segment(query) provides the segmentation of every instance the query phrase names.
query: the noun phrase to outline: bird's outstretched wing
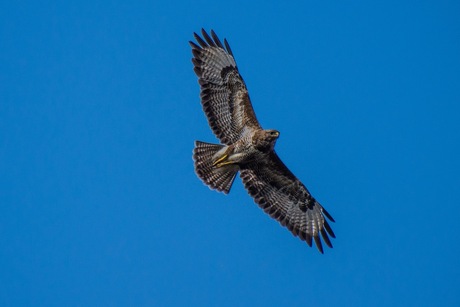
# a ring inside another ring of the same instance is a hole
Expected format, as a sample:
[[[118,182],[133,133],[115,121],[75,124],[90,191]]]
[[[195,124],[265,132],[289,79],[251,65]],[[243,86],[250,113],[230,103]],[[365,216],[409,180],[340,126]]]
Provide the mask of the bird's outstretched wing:
[[[223,144],[229,145],[237,141],[241,137],[242,133],[252,129],[261,129],[253,110],[246,86],[238,70],[233,54],[227,41],[222,44],[216,34],[211,29],[211,37],[202,29],[202,38],[194,32],[194,35],[198,45],[190,41],[193,55],[192,61],[194,65],[194,70],[199,78],[199,83],[201,87],[201,102],[209,124],[215,134]]]
[[[290,171],[279,158],[275,152],[272,152],[267,159],[240,166],[241,176],[245,187],[249,193],[260,207],[273,218],[277,220],[284,226],[288,228],[294,235],[307,242],[308,246],[312,246],[312,239],[314,240],[319,251],[323,254],[323,249],[320,237],[320,234],[327,246],[332,247],[329,236],[335,238],[335,235],[325,217],[334,222],[331,216],[311,195],[307,189]]]

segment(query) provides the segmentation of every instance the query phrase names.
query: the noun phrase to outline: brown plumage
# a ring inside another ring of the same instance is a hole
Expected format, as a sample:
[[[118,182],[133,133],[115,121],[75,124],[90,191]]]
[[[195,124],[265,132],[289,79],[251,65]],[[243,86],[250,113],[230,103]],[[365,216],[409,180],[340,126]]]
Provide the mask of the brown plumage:
[[[238,170],[246,189],[262,209],[310,246],[314,240],[319,252],[324,253],[320,237],[322,237],[327,246],[332,247],[329,236],[336,238],[327,220],[334,221],[330,214],[312,197],[308,190],[290,171],[275,153],[274,148],[279,132],[275,130],[263,130],[255,115],[246,86],[239,72],[231,49],[227,41],[221,42],[212,29],[210,35],[202,29],[202,38],[195,33],[194,36],[198,44],[190,42],[192,48],[194,69],[199,79],[202,106],[212,130],[223,145],[213,144],[196,141],[193,156],[196,175],[211,188],[228,194]]]

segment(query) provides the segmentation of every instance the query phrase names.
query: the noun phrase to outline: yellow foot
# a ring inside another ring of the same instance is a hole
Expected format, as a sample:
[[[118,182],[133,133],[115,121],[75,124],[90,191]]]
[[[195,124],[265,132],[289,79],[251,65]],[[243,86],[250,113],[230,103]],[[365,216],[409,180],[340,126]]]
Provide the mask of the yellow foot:
[[[234,162],[228,161],[227,162],[223,162],[215,164],[214,166],[218,167],[218,168],[223,166],[228,165],[234,164]]]
[[[223,156],[216,160],[213,164],[213,166],[218,166],[218,167],[222,166],[219,164],[223,164],[220,162],[223,162],[227,157],[228,159],[228,155],[226,154],[225,154]]]

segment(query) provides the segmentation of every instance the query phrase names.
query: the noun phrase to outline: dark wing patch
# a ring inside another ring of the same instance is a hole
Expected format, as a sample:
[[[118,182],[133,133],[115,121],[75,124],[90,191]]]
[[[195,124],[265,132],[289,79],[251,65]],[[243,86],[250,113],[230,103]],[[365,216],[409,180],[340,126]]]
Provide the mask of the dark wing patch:
[[[325,244],[332,248],[332,244],[328,236],[335,238],[335,235],[325,217],[333,222],[334,220],[330,215],[311,195],[307,189],[289,170],[279,158],[275,152],[271,152],[267,159],[240,166],[241,176],[244,186],[255,201],[263,210],[286,227],[294,234],[311,246],[313,238],[319,251],[323,253],[322,243],[320,237],[321,236]]]
[[[202,34],[203,38],[195,33],[194,35],[198,44],[190,42],[192,49],[193,56],[192,61],[194,65],[194,70],[199,78],[199,83],[201,87],[201,102],[209,124],[215,134],[223,144],[229,145],[241,138],[242,133],[249,129],[261,129],[254,113],[246,86],[239,72],[228,42],[224,39],[224,45],[219,39],[216,34],[211,30],[211,37],[206,31],[202,30]]]

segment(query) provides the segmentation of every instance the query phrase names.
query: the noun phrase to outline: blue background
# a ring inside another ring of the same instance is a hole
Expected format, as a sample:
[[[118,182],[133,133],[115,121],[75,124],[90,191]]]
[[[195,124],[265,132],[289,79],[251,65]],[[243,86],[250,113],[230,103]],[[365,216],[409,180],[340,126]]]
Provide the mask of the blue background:
[[[50,2],[2,1],[0,8],[0,306],[89,306],[93,305],[169,306],[281,306],[460,306],[459,234],[460,164],[460,2],[453,1],[292,1],[281,3],[235,1],[164,1]],[[194,139],[216,143],[200,107],[197,79],[193,72],[189,42],[200,28],[214,29],[221,38],[228,38],[248,87],[257,116],[263,126],[281,131],[276,152],[338,222],[332,225],[337,237],[323,255],[307,246],[262,212],[247,194],[238,178],[228,196],[210,190],[195,177],[191,156]]]

